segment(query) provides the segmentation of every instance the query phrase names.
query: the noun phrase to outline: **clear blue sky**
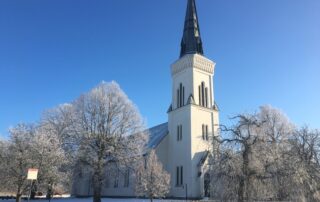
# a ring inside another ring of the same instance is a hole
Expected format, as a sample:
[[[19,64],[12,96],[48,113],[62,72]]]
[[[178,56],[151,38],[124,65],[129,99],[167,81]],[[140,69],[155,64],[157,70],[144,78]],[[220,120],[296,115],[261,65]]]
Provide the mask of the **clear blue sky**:
[[[149,127],[166,121],[171,92],[170,64],[178,58],[186,5],[186,0],[44,0],[0,0],[0,134],[7,135],[7,128],[21,122],[32,122],[38,120],[42,111],[62,103],[70,102],[102,81],[117,81],[130,98],[136,104],[147,121]],[[320,0],[197,0],[198,12],[205,55],[217,63],[215,77],[215,95],[221,111],[221,123],[227,123],[227,117],[237,113],[254,111],[261,105],[268,104],[280,108],[298,125],[307,124],[314,128],[320,128]]]

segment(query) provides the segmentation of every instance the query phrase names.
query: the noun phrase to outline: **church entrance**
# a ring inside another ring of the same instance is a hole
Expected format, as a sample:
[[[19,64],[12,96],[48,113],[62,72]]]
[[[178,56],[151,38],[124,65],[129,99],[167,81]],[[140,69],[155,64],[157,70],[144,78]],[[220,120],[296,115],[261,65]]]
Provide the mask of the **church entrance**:
[[[210,180],[211,182],[210,178],[210,174],[208,173],[207,172],[204,176],[204,197],[210,197]]]

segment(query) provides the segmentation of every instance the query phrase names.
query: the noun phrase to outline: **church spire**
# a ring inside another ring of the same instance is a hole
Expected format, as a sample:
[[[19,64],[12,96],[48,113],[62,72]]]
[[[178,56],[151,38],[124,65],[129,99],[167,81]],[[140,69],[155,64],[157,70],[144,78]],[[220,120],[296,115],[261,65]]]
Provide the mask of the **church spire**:
[[[184,29],[183,35],[181,43],[181,48],[180,57],[184,56],[186,54],[193,54],[197,53],[203,55],[203,50],[198,20],[196,8],[195,0],[188,0],[188,2],[185,20]]]

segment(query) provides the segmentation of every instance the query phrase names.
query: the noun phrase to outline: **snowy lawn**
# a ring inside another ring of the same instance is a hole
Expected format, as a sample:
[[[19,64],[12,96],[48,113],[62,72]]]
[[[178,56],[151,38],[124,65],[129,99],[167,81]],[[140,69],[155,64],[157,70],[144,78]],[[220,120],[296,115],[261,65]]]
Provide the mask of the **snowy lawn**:
[[[127,199],[123,198],[119,199],[109,198],[104,198],[103,197],[102,202],[147,202],[151,201],[147,199]],[[51,202],[92,202],[92,198],[67,198],[65,199],[52,199]],[[155,199],[152,201],[157,202],[185,202],[185,200],[163,200]],[[48,202],[48,200],[40,199],[42,200],[39,199],[35,200],[30,200],[30,202]],[[9,199],[11,200],[0,200],[0,202],[4,201],[5,202],[12,202],[16,201],[13,199]],[[22,202],[26,202],[28,200],[22,200]]]

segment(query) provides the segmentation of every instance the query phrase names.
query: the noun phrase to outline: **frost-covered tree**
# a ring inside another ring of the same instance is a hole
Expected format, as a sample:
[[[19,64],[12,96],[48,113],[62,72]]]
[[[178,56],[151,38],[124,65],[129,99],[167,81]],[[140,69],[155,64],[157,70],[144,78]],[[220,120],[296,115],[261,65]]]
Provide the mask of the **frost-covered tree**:
[[[237,119],[237,123],[233,126],[229,128],[224,127],[222,130],[227,133],[225,138],[216,140],[222,145],[221,148],[223,148],[226,144],[230,146],[233,145],[240,149],[235,153],[225,150],[226,151],[218,156],[219,160],[216,162],[214,162],[214,167],[212,167],[214,178],[222,176],[226,179],[234,180],[233,184],[237,186],[235,188],[238,190],[233,190],[237,195],[237,200],[241,202],[247,200],[250,196],[250,190],[254,188],[253,186],[253,175],[255,174],[253,171],[255,165],[253,159],[254,150],[254,146],[260,140],[258,135],[261,131],[261,124],[260,120],[258,120],[256,115],[243,115],[243,114],[235,117],[234,119]],[[220,185],[228,185],[230,182],[224,182]],[[230,172],[226,172],[226,168],[230,170]],[[226,194],[226,196],[230,197],[230,195]]]
[[[287,157],[285,154],[289,152],[290,148],[289,141],[291,138],[296,127],[290,122],[288,118],[281,110],[274,108],[270,106],[262,106],[258,114],[259,118],[263,122],[262,126],[262,131],[259,135],[260,141],[255,147],[256,153],[256,161],[259,161],[260,167],[260,181],[267,185],[259,189],[264,189],[268,190],[267,196],[275,200],[288,200],[289,189],[287,185],[291,183],[288,182],[290,174],[287,163],[289,162]]]
[[[230,148],[226,145],[221,145],[219,149],[218,155],[217,155],[209,162],[211,163],[210,167],[211,173],[210,172],[211,180],[211,185],[212,189],[209,195],[215,199],[218,199],[222,201],[238,201],[238,197],[239,183],[241,177],[243,177],[241,170],[242,159],[241,155],[232,148]]]
[[[151,150],[145,158],[141,162],[137,168],[136,173],[136,178],[135,191],[137,196],[148,197],[152,202],[154,198],[158,198],[165,197],[169,191],[170,187],[170,177],[169,172],[165,171],[154,150]]]
[[[294,169],[293,177],[291,180],[292,183],[290,184],[295,193],[299,194],[298,200],[305,201],[320,201],[320,167],[319,163],[320,151],[320,132],[317,130],[311,130],[307,127],[304,127],[294,133],[294,137],[291,142],[291,146],[290,155],[288,155],[290,158],[289,166]]]
[[[273,185],[277,185],[276,182],[282,182],[280,171],[280,162],[283,162],[280,158],[283,150],[281,147],[285,145],[285,141],[292,132],[291,125],[285,116],[278,110],[268,106],[260,107],[259,113],[249,114],[241,114],[235,117],[236,123],[230,127],[222,127],[223,138],[217,140],[220,144],[220,148],[219,155],[212,161],[213,181],[218,182],[213,184],[215,196],[225,200],[234,200],[241,201],[257,199],[268,199],[273,198],[275,190],[271,185],[271,181],[274,180]],[[279,176],[279,180],[275,179]]]
[[[142,151],[147,139],[144,133],[144,125],[141,117],[137,109],[115,82],[107,83],[103,82],[89,92],[84,94],[72,103],[73,111],[72,126],[78,139],[78,163],[89,172],[85,173],[91,176],[93,189],[93,202],[101,202],[101,190],[106,174],[105,175],[106,168],[110,163],[115,164],[120,170],[122,164],[130,165],[130,162],[142,155]]]
[[[58,138],[60,142],[70,161],[74,158],[75,152],[77,149],[77,147],[79,139],[75,134],[74,132],[74,128],[72,123],[74,113],[73,112],[73,108],[72,104],[69,104],[65,103],[67,104],[62,104],[54,108],[44,111],[41,118],[40,123],[41,127],[46,130],[47,133],[55,134]]]
[[[67,164],[67,160],[65,152],[62,148],[62,145],[57,135],[43,127],[37,127],[36,132],[35,139],[32,144],[33,152],[33,156],[37,163],[36,168],[39,168],[39,175],[37,185],[38,190],[45,192],[49,190],[54,190],[58,187],[63,185],[68,178],[69,173],[63,168]]]
[[[0,161],[2,162],[1,170],[0,172],[3,173],[4,178],[0,182],[5,186],[5,191],[12,192],[16,192],[16,202],[20,202],[22,194],[26,193],[26,191],[30,189],[30,183],[27,179],[27,168],[34,168],[37,164],[36,160],[33,157],[33,152],[32,143],[34,139],[35,131],[34,127],[30,125],[26,124],[20,124],[10,130],[10,139],[6,143],[5,147],[7,148],[3,151],[0,157]]]
[[[51,192],[60,191],[55,189],[63,190],[65,192],[70,192],[72,184],[72,175],[74,170],[78,141],[79,138],[75,135],[72,123],[73,107],[71,104],[63,104],[53,108],[45,111],[42,115],[40,122],[40,126],[42,131],[46,134],[50,134],[56,137],[58,142],[64,153],[64,159],[63,166],[59,170],[59,175],[61,177],[51,180],[47,185],[48,193],[49,193],[47,197],[49,198]]]
[[[211,162],[211,171],[215,197],[222,200],[234,200],[238,201],[255,200],[274,200],[315,201],[319,201],[320,170],[319,163],[319,145],[320,137],[318,131],[312,131],[305,129],[297,130],[285,115],[279,110],[268,106],[260,107],[259,113],[249,114],[242,114],[236,117],[236,123],[231,127],[222,127],[223,138],[215,140],[220,143],[220,149],[215,157]]]
[[[4,157],[5,158],[7,150],[8,150],[7,146],[8,144],[7,140],[3,139],[0,136],[0,176],[1,182],[5,180],[6,178],[6,174],[5,176],[4,170],[5,170],[7,166],[4,160],[3,162]],[[4,183],[0,183],[0,189],[1,191],[5,191],[6,189],[6,187]]]
[[[22,194],[26,194],[30,190],[31,186],[30,182],[27,178],[27,170],[30,168],[35,168],[39,169],[37,185],[40,187],[48,183],[54,179],[58,179],[60,175],[58,172],[64,160],[64,154],[61,149],[56,137],[47,134],[39,128],[34,125],[28,124],[20,124],[10,130],[10,137],[4,146],[5,150],[1,152],[0,158],[1,164],[1,173],[3,173],[3,178],[1,182],[4,186],[6,191],[16,193],[16,201],[20,202]]]

